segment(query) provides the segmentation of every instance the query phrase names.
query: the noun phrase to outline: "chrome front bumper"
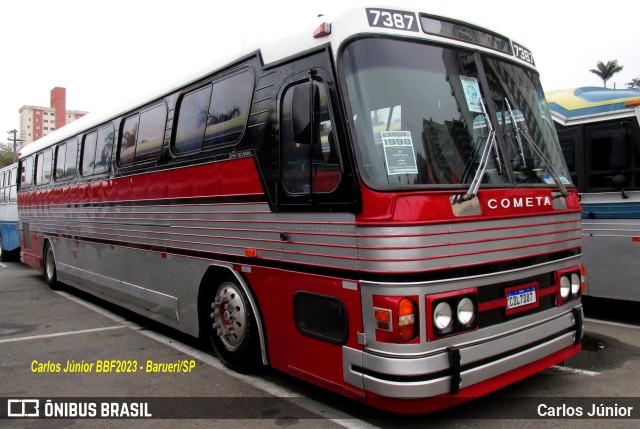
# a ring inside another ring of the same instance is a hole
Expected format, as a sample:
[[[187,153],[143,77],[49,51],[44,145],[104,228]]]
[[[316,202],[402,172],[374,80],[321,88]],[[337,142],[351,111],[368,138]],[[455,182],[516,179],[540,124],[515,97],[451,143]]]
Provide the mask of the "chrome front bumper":
[[[581,342],[583,313],[581,304],[557,316],[534,325],[493,338],[441,349],[423,356],[392,356],[376,354],[343,346],[343,373],[346,382],[361,389],[386,397],[397,398],[424,398],[451,393],[503,374],[539,360]]]

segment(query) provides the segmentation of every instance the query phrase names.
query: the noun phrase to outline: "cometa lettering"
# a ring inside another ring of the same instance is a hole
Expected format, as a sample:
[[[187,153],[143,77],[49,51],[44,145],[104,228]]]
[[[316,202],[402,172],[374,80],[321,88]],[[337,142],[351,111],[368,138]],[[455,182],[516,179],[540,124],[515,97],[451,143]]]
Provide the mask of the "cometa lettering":
[[[493,210],[500,208],[504,209],[519,208],[528,208],[552,206],[552,199],[548,196],[537,196],[533,197],[518,197],[498,199],[488,199],[487,204],[488,208]]]

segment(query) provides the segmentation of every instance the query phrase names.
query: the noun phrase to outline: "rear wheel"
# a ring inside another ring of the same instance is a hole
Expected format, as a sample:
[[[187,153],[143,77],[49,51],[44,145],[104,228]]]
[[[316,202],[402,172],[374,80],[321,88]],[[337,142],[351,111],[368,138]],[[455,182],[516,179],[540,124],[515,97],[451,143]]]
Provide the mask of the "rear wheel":
[[[245,373],[256,372],[262,368],[261,351],[256,319],[251,308],[248,297],[235,279],[227,277],[217,287],[209,290],[204,303],[203,318],[206,322],[205,333],[221,361],[228,367],[236,371]]]
[[[48,241],[45,246],[44,255],[44,276],[47,283],[51,289],[59,289],[59,285],[57,279],[57,272],[56,267],[55,256],[51,245]]]

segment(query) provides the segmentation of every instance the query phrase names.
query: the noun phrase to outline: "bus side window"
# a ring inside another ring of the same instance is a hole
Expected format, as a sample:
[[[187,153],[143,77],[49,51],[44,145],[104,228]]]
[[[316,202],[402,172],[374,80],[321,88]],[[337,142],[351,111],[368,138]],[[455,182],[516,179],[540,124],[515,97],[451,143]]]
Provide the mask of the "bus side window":
[[[86,134],[83,140],[82,159],[82,169],[81,173],[85,176],[92,175],[94,170],[95,164],[95,157],[97,138],[97,133]]]
[[[167,112],[166,105],[162,103],[142,112],[140,116],[139,126],[137,134],[135,153],[135,163],[141,162],[156,161],[160,156],[165,132]]]
[[[115,132],[113,126],[108,126],[98,130],[96,148],[95,153],[94,174],[101,173],[109,171],[111,155],[112,151]]]
[[[20,182],[22,187],[27,187],[31,185],[33,180],[33,165],[34,161],[32,156],[31,156],[20,162],[21,178]]]
[[[174,147],[174,152],[179,155],[200,150],[203,144],[207,121],[210,100],[212,89],[212,84],[194,91],[190,92],[183,97],[178,108],[177,129],[175,136]]]
[[[585,142],[588,148],[590,157],[588,164],[588,181],[589,189],[608,189],[615,188],[612,179],[616,176],[624,176],[625,188],[634,188],[638,186],[637,177],[640,172],[640,158],[632,141],[634,134],[632,130],[626,128],[630,124],[624,125],[617,122],[612,124],[602,125],[594,125],[587,128]]]
[[[253,74],[248,70],[214,83],[211,98],[206,126],[204,147],[216,147],[237,142],[243,134],[247,120],[254,84]]]
[[[37,155],[36,160],[36,173],[35,182],[37,185],[41,185],[46,184],[50,182],[51,172],[51,158],[52,160],[51,149]]]
[[[340,182],[342,173],[337,144],[330,112],[328,96],[325,86],[317,82],[312,83],[318,89],[314,92],[318,98],[318,108],[315,119],[317,123],[310,143],[296,141],[294,129],[293,110],[294,94],[295,88],[303,84],[295,85],[288,88],[284,94],[281,119],[281,143],[282,183],[286,192],[295,195],[307,195],[311,192],[316,193],[330,193],[337,189]],[[305,89],[309,87],[308,81]]]

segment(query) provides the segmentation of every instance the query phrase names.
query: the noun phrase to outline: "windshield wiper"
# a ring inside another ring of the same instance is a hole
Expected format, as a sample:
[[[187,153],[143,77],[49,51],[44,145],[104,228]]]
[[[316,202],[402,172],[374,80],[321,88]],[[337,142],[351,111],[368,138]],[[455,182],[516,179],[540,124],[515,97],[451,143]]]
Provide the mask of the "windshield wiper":
[[[516,124],[514,115],[508,99],[505,98],[506,105],[510,115],[512,124],[514,128],[516,138],[520,146],[521,155],[524,163],[524,154],[520,134],[524,137],[530,147],[542,161],[546,166],[549,172],[557,186],[561,196],[566,198],[568,196],[568,192],[565,186],[560,179],[551,162],[538,145],[529,134],[525,128],[521,128]]]
[[[514,130],[514,134],[517,142],[520,156],[523,164],[523,168],[527,168],[526,158],[524,152],[522,141],[520,137],[520,133],[515,118],[513,111],[507,98],[504,98],[509,114],[511,120],[511,124]],[[506,124],[506,120],[504,120],[504,113],[503,115],[503,119]]]
[[[466,194],[462,196],[457,196],[453,198],[452,203],[455,204],[462,203],[470,200],[476,197],[479,187],[487,167],[491,151],[492,148],[495,152],[498,173],[502,175],[502,166],[496,140],[496,132],[493,127],[486,111],[483,101],[480,99],[480,103],[489,132],[487,137],[479,164],[473,179]]]

